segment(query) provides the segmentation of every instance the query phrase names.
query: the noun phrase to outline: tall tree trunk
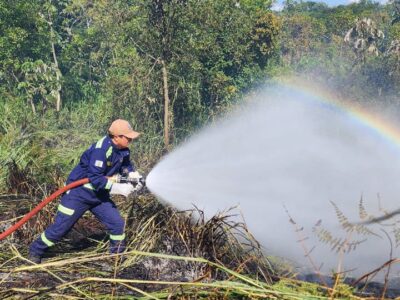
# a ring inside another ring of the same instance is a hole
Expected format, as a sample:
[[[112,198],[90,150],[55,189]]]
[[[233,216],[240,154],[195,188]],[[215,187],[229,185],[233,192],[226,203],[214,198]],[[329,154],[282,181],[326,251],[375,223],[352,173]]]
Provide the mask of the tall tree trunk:
[[[170,114],[170,101],[169,97],[168,80],[168,75],[166,66],[164,60],[161,60],[162,68],[163,82],[164,102],[164,145],[167,150],[169,148],[170,140],[170,129],[171,125]]]
[[[32,98],[30,98],[29,101],[30,104],[32,109],[32,111],[36,116],[36,109]]]
[[[50,12],[48,12],[48,21],[47,21],[50,27],[50,35],[52,52],[54,64],[56,68],[56,78],[57,82],[56,99],[56,111],[59,112],[61,108],[61,93],[60,95],[61,88],[61,84],[60,77],[61,72],[59,68],[58,62],[55,49],[55,45],[54,41],[55,39],[55,35],[53,27],[53,21]]]
[[[60,72],[58,64],[57,56],[56,55],[54,42],[52,41],[51,43],[53,58],[55,66],[57,71],[56,72],[57,87],[56,96],[56,111],[59,112],[61,108],[61,96],[60,92],[61,88],[60,77]],[[54,34],[53,29],[51,26],[51,36],[53,37]]]

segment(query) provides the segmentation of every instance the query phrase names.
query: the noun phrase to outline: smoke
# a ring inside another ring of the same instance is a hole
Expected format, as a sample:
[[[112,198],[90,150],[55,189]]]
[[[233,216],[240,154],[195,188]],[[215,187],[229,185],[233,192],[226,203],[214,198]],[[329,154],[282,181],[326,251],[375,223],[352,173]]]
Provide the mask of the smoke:
[[[285,210],[284,206],[299,226],[304,228],[303,235],[310,237],[305,242],[310,250],[315,245],[312,255],[317,264],[323,264],[322,271],[329,272],[338,265],[338,254],[331,251],[331,246],[319,241],[312,231],[313,226],[321,219],[321,226],[342,239],[348,236],[341,227],[331,200],[353,222],[359,222],[359,203],[362,196],[367,211],[376,216],[380,216],[378,197],[387,211],[399,209],[398,197],[400,193],[400,155],[398,148],[345,112],[331,106],[321,104],[312,96],[280,86],[274,88],[269,88],[225,118],[201,131],[164,158],[148,176],[147,183],[152,192],[179,209],[193,208],[193,204],[205,211],[208,217],[233,206],[238,205],[251,231],[264,247],[267,253],[281,256],[305,266],[309,265],[298,242],[298,238]],[[344,270],[352,270],[351,275],[356,276],[378,267],[389,259],[390,242],[376,225],[368,227],[382,237],[352,234],[351,241],[368,239],[354,251],[344,256]],[[398,249],[394,249],[394,258],[398,253]],[[395,269],[391,275],[398,274]]]

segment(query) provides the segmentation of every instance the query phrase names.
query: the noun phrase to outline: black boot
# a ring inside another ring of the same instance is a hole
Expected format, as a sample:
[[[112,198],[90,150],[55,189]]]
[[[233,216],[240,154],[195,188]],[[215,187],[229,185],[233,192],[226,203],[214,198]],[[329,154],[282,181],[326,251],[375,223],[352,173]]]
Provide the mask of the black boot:
[[[30,254],[29,253],[28,259],[32,262],[36,264],[40,264],[41,263],[42,257],[36,255]]]

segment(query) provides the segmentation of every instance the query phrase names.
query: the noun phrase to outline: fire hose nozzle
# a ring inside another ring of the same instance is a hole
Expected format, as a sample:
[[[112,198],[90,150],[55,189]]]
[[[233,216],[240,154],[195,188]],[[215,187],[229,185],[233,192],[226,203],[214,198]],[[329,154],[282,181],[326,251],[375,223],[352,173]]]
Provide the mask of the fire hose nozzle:
[[[134,186],[138,185],[140,183],[143,187],[146,186],[146,179],[144,177],[136,178],[131,178],[123,176],[120,176],[118,180],[119,183],[129,183],[133,185]]]
[[[142,177],[138,179],[134,179],[132,180],[131,178],[131,183],[135,186],[140,183],[144,188],[146,185],[146,179],[143,177]]]

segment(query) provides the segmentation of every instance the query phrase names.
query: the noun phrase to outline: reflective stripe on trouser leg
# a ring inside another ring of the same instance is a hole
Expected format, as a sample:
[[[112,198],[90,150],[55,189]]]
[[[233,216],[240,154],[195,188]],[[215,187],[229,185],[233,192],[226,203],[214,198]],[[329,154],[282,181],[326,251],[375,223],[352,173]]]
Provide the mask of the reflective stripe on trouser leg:
[[[58,211],[60,211],[60,212],[65,214],[71,216],[74,214],[75,210],[73,209],[68,208],[64,206],[61,204],[60,203],[58,207]]]
[[[48,248],[54,245],[54,242],[48,239],[44,231],[30,246],[29,251],[29,253],[35,256],[43,257],[41,256],[46,252]]]
[[[114,235],[110,234],[110,239],[116,241],[121,241],[125,239],[125,234],[118,235]]]
[[[41,237],[42,241],[49,247],[53,246],[54,244],[54,242],[53,242],[48,239],[47,238],[45,234],[45,232],[43,232],[40,237]]]
[[[109,248],[110,253],[120,253],[124,251],[126,247],[125,240],[125,234],[118,235],[114,235],[110,234],[110,250]]]

